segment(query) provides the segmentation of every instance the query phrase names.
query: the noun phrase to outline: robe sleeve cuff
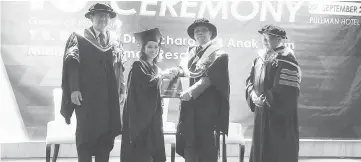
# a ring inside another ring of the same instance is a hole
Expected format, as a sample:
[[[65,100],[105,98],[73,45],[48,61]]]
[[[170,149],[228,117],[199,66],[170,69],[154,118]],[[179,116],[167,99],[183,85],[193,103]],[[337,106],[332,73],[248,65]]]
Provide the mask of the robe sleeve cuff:
[[[79,84],[79,63],[74,60],[69,60],[68,65],[67,63],[68,69],[68,74],[69,78],[68,76],[69,87],[70,93],[74,92],[75,91],[80,91]]]
[[[180,66],[176,67],[178,68],[178,77],[185,77],[185,73],[182,67]]]

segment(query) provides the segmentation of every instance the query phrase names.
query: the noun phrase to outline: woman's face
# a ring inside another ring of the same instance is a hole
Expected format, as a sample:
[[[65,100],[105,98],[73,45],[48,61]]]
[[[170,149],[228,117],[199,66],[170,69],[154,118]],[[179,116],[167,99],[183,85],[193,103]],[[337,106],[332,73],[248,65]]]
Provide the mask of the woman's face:
[[[145,44],[144,48],[144,52],[147,57],[147,58],[152,59],[156,58],[159,52],[159,46],[158,42],[153,41],[149,41]]]

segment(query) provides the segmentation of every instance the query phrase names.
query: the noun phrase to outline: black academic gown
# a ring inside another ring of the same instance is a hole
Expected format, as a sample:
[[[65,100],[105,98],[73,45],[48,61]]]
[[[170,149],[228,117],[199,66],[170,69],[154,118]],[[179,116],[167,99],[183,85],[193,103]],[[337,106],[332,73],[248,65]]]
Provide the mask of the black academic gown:
[[[83,34],[77,33],[72,33],[67,42],[65,52],[63,63],[62,84],[63,94],[62,92],[61,114],[69,125],[74,109],[77,121],[76,134],[76,141],[78,152],[80,147],[85,143],[87,148],[83,149],[90,149],[90,153],[95,155],[95,145],[100,137],[108,136],[109,146],[106,146],[109,152],[113,147],[114,138],[120,134],[121,130],[120,110],[118,84],[114,68],[121,68],[122,66],[114,66],[113,48],[101,48],[91,33],[91,29],[86,29]],[[80,106],[73,104],[71,100],[71,92],[80,91],[83,99]],[[118,77],[123,75],[118,73]],[[118,69],[117,71],[122,71],[122,69]]]
[[[121,150],[121,162],[149,162],[153,159],[154,162],[162,162],[166,161],[163,130],[162,111],[162,106],[157,75],[158,71],[158,67],[152,67],[146,62],[142,60],[134,62],[130,71],[128,79],[128,95],[123,112],[123,128]]]
[[[278,51],[277,49],[278,54],[275,62],[264,62],[263,56],[260,56],[255,59],[249,76],[247,80],[246,95],[247,102],[251,109],[255,114],[250,162],[298,162],[299,137],[297,109],[300,79],[300,73],[297,62],[292,55],[292,51],[281,46]],[[251,96],[252,90],[259,96],[263,94],[266,96],[266,101],[270,105],[263,107],[257,107],[253,102]]]
[[[177,130],[177,137],[176,152],[185,158],[185,149],[191,147],[197,148],[198,156],[204,156],[198,158],[208,158],[212,161],[217,159],[217,150],[219,150],[218,143],[216,143],[215,138],[203,138],[216,133],[221,133],[228,134],[229,116],[229,95],[230,91],[228,67],[228,55],[223,51],[214,47],[212,45],[204,50],[203,53],[208,50],[212,50],[212,57],[211,61],[213,62],[202,76],[190,79],[190,86],[192,86],[203,77],[207,77],[210,81],[210,86],[206,87],[205,89],[201,88],[196,89],[193,93],[192,99],[188,101],[181,101],[181,107]],[[194,58],[190,58],[188,62],[188,67],[190,70]],[[207,146],[203,148],[201,145]],[[181,73],[180,76],[185,75]]]

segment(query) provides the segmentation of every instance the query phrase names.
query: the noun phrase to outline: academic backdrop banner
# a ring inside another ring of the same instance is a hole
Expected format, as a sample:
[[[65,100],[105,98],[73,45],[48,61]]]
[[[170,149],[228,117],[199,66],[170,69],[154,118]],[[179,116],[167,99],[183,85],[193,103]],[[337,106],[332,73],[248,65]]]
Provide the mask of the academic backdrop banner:
[[[127,58],[125,76],[127,76],[130,66],[136,58],[140,48],[133,38],[132,33],[156,27],[160,29],[164,37],[161,54],[161,68],[177,66],[180,60],[185,54],[187,47],[196,43],[188,37],[186,29],[197,18],[207,18],[218,27],[218,35],[217,40],[229,55],[229,70],[231,86],[231,109],[230,118],[231,122],[241,123],[247,137],[252,134],[253,113],[249,110],[245,98],[245,80],[249,73],[252,60],[257,56],[257,50],[262,48],[261,40],[257,30],[267,24],[274,24],[286,29],[289,38],[285,44],[293,49],[302,70],[302,79],[298,110],[301,138],[361,138],[361,122],[360,118],[361,106],[361,38],[360,25],[361,3],[353,2],[322,2],[294,1],[220,1],[147,1],[109,2],[118,15],[111,25],[110,29],[117,33],[120,39],[124,44],[125,54]],[[53,1],[13,2],[1,2],[1,61],[4,66],[3,83],[8,85],[10,89],[7,94],[9,98],[1,108],[14,115],[1,114],[8,117],[1,119],[2,126],[17,128],[31,140],[44,140],[46,135],[46,124],[60,114],[56,108],[59,98],[53,92],[60,88],[61,80],[62,59],[65,43],[71,32],[83,30],[91,25],[89,20],[83,16],[94,2],[72,1]],[[179,105],[179,100],[171,100],[168,115],[168,121],[174,122],[178,119]]]

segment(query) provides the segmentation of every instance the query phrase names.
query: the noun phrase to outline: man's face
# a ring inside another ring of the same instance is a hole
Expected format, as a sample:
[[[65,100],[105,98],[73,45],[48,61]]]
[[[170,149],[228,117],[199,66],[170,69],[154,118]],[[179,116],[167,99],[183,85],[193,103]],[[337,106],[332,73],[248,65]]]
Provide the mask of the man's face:
[[[281,42],[282,38],[277,36],[264,33],[264,34],[261,35],[261,40],[263,45],[268,49],[274,49],[278,47]]]
[[[92,25],[93,23],[94,28],[98,29],[96,30],[104,31],[109,24],[110,20],[110,14],[106,12],[94,12],[94,13],[91,17]]]
[[[202,25],[195,27],[194,32],[194,37],[198,44],[202,45],[205,44],[211,40],[212,33],[209,29],[209,28],[203,25]]]

